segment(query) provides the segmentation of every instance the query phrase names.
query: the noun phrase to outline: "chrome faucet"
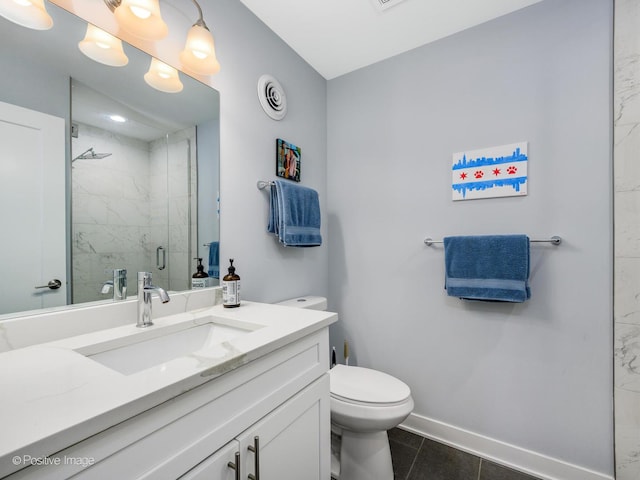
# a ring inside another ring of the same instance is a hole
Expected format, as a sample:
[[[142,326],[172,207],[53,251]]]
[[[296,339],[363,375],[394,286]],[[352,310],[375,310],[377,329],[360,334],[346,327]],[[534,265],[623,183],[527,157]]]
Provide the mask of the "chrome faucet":
[[[104,294],[108,293],[111,288],[113,288],[113,301],[119,301],[126,300],[127,296],[127,269],[113,269],[113,280],[111,280],[104,282],[101,293]]]
[[[163,304],[170,301],[170,297],[164,289],[155,286],[151,284],[152,274],[149,272],[138,272],[137,283],[138,283],[137,304],[137,327],[142,328],[153,325],[151,316],[152,308],[152,293],[155,292],[159,297]]]

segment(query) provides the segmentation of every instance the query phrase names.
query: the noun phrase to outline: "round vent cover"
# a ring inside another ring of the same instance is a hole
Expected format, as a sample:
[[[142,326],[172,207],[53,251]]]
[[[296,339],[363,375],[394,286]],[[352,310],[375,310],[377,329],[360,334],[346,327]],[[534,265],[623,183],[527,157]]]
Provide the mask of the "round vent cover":
[[[287,112],[287,102],[285,93],[280,83],[271,75],[265,74],[260,77],[258,81],[257,89],[259,100],[263,109],[268,116],[275,120],[280,120],[284,118]]]

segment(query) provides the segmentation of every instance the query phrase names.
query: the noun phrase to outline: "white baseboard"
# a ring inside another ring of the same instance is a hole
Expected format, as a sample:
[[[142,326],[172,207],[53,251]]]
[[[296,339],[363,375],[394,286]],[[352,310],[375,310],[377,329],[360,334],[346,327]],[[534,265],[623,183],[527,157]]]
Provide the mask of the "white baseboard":
[[[545,480],[614,480],[613,476],[597,472],[544,455],[512,445],[416,414],[412,414],[398,427],[400,428],[448,445],[502,465]]]

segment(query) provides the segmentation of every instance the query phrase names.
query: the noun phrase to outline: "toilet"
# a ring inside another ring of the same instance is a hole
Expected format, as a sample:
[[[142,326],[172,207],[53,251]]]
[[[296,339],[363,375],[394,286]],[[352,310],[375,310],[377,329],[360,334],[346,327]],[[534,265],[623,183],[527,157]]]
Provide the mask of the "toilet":
[[[408,417],[414,406],[410,388],[402,381],[388,374],[367,368],[338,364],[330,370],[330,403],[332,430],[332,477],[338,480],[394,480],[387,430],[395,427]],[[283,301],[278,304],[293,307],[326,310],[327,298],[307,296]],[[337,436],[340,444],[338,451],[334,451],[334,440]]]

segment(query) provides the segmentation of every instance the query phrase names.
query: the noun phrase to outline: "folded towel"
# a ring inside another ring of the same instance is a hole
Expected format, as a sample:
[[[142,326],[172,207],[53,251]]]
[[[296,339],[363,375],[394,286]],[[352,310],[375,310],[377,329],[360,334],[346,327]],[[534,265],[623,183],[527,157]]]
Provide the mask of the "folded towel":
[[[277,179],[271,189],[269,223],[266,231],[276,234],[283,245],[295,247],[305,247],[318,246],[322,244],[322,239],[320,231],[321,219],[318,193],[313,189]]]
[[[213,278],[219,278],[219,242],[210,242],[209,245],[208,275]]]
[[[279,235],[278,227],[279,223],[279,212],[277,190],[274,183],[270,189],[270,201],[269,220],[267,230],[268,232],[273,233],[277,236]]]
[[[531,297],[528,283],[529,271],[529,238],[525,235],[489,235],[487,236],[444,237],[445,259],[445,287],[448,295],[465,299],[510,302],[523,302]]]

